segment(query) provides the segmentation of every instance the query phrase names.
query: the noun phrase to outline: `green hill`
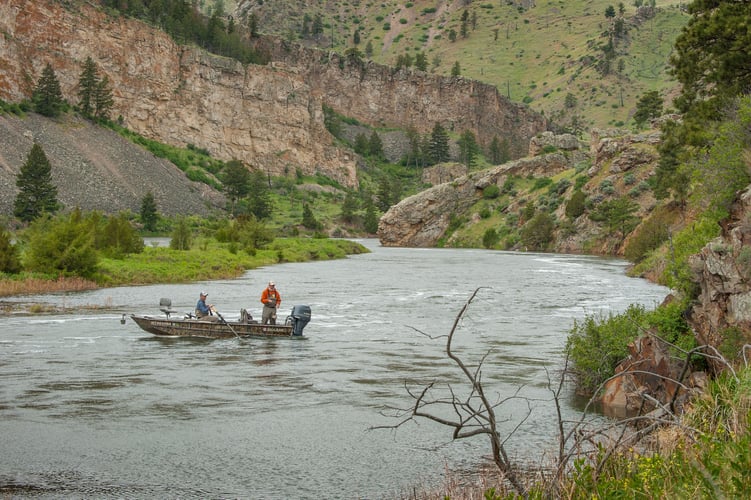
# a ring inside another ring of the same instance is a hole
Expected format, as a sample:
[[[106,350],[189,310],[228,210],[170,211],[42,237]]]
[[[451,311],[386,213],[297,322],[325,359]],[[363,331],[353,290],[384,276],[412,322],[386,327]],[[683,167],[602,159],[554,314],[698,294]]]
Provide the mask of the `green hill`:
[[[655,7],[627,5],[604,0],[582,1],[545,0],[539,1],[459,1],[369,2],[351,1],[303,3],[291,0],[263,1],[239,0],[235,17],[247,21],[249,13],[255,14],[260,33],[274,34],[312,46],[342,52],[356,48],[372,61],[388,65],[413,64],[419,53],[426,58],[428,71],[447,75],[458,69],[462,76],[492,84],[514,101],[528,103],[532,108],[545,114],[561,128],[587,133],[591,128],[628,125],[638,99],[646,91],[659,90],[669,108],[676,87],[667,72],[669,58],[675,39],[688,19],[680,1],[661,1]],[[615,17],[606,16],[607,7],[611,7]]]

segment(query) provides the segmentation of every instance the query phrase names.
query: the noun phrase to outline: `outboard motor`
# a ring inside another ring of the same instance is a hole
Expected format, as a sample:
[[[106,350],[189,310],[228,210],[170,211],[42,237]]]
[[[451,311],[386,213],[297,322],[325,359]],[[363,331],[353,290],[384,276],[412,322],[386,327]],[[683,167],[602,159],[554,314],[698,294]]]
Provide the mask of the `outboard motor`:
[[[293,327],[293,336],[302,336],[303,330],[310,320],[311,318],[311,308],[306,305],[294,305],[291,314],[287,319]]]

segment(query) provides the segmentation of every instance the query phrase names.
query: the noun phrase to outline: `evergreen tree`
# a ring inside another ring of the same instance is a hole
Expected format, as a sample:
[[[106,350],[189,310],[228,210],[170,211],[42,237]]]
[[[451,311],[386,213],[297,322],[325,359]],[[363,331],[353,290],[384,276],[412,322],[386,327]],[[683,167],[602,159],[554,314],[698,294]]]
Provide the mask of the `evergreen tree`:
[[[371,135],[368,142],[368,149],[371,157],[376,158],[383,158],[384,154],[383,148],[383,144],[380,137],[376,131],[374,130]]]
[[[141,200],[140,219],[146,231],[152,232],[156,231],[157,225],[159,218],[156,201],[151,191],[148,191]]]
[[[94,97],[99,79],[98,80],[96,64],[93,59],[89,56],[84,63],[82,72],[79,78],[79,89],[78,91],[80,112],[85,116],[92,116],[94,107]]]
[[[661,115],[662,111],[663,100],[658,91],[649,91],[644,93],[637,103],[636,106],[636,111],[634,115],[634,120],[638,126],[642,126],[648,119],[659,117]]]
[[[431,133],[429,147],[429,154],[431,162],[434,164],[449,160],[449,141],[448,134],[440,123],[436,122]]]
[[[47,63],[36,86],[32,96],[35,111],[38,113],[48,117],[54,117],[60,114],[64,105],[64,101],[60,85],[55,73],[51,65]]]
[[[415,68],[421,71],[427,71],[428,63],[427,56],[423,51],[416,53],[415,60]]]
[[[313,230],[318,230],[322,229],[322,225],[315,217],[309,205],[306,202],[303,206],[302,223],[303,227]]]
[[[250,173],[240,160],[230,160],[225,165],[222,171],[221,179],[223,184],[224,193],[230,198],[231,206],[231,213],[235,215],[235,204],[238,200],[246,197],[250,191]]]
[[[473,131],[467,130],[460,136],[459,142],[460,154],[465,165],[469,168],[474,165],[477,156],[479,151],[479,147],[476,141]]]
[[[44,213],[53,213],[58,209],[57,194],[57,188],[52,184],[51,171],[51,166],[40,144],[34,143],[27,157],[26,161],[22,166],[16,179],[16,185],[19,189],[14,204],[14,215],[24,222],[32,221]]]
[[[369,197],[366,201],[366,208],[365,215],[363,223],[365,231],[370,234],[374,234],[377,233],[378,227],[378,218],[376,214],[376,209],[372,201]]]
[[[457,77],[461,75],[461,66],[459,62],[460,61],[456,61],[452,67],[451,72],[451,76]]]
[[[251,173],[249,181],[248,202],[250,212],[258,219],[262,220],[271,216],[272,208],[271,198],[269,185],[266,181],[265,176],[259,169]]]
[[[341,210],[341,216],[344,221],[348,223],[352,223],[355,219],[355,214],[359,207],[359,201],[357,196],[355,192],[350,190],[351,191],[347,191]]]
[[[251,12],[248,16],[247,20],[249,36],[252,38],[257,38],[259,33],[258,32],[258,19],[255,13]]]
[[[748,1],[695,0],[688,5],[688,10],[692,17],[676,40],[674,50],[670,60],[673,74],[681,85],[681,95],[674,103],[683,114],[689,112],[689,119],[695,119],[697,128],[704,128],[706,119],[718,119],[724,110],[724,102],[751,89],[751,50],[751,29],[751,9]]]
[[[355,138],[354,151],[360,155],[367,156],[369,152],[369,143],[368,139],[364,133],[358,133]]]
[[[109,77],[106,75],[97,83],[94,95],[94,105],[96,118],[103,120],[109,119],[109,113],[114,103],[112,92],[109,83]]]

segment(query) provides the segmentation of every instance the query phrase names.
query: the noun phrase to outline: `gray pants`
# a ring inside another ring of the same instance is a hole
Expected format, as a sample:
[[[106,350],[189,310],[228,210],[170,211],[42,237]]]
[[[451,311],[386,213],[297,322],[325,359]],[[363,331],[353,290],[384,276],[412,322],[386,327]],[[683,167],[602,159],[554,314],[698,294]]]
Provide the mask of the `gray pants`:
[[[267,324],[276,325],[276,307],[271,307],[264,305],[262,312],[262,324]]]

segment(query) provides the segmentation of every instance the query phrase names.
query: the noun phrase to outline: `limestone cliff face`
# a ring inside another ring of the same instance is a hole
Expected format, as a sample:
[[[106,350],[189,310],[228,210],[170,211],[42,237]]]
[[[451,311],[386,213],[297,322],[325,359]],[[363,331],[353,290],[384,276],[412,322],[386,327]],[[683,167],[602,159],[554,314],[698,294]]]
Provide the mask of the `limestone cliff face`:
[[[347,151],[334,145],[332,137],[324,127],[321,100],[302,75],[270,66],[242,65],[232,60],[210,55],[196,48],[177,45],[165,34],[142,23],[122,17],[114,19],[86,3],[69,2],[9,0],[0,4],[0,98],[11,101],[28,98],[45,64],[50,63],[55,70],[65,97],[71,103],[78,102],[77,86],[83,63],[89,55],[95,61],[101,74],[107,75],[112,84],[114,101],[113,117],[121,116],[125,126],[147,137],[181,147],[191,144],[208,150],[215,157],[226,160],[238,159],[253,167],[275,175],[294,173],[296,169],[309,174],[320,172],[347,186],[356,186],[355,159]]]
[[[527,156],[530,139],[547,129],[547,122],[544,116],[501,95],[495,86],[460,77],[439,76],[409,68],[397,69],[332,53],[324,53],[275,39],[265,39],[258,42],[259,46],[275,60],[282,62],[305,76],[305,81],[311,85],[313,93],[336,111],[372,126],[412,128],[421,134],[428,134],[438,121],[450,132],[472,131],[481,145],[488,146],[494,137],[508,141],[513,159]]]

